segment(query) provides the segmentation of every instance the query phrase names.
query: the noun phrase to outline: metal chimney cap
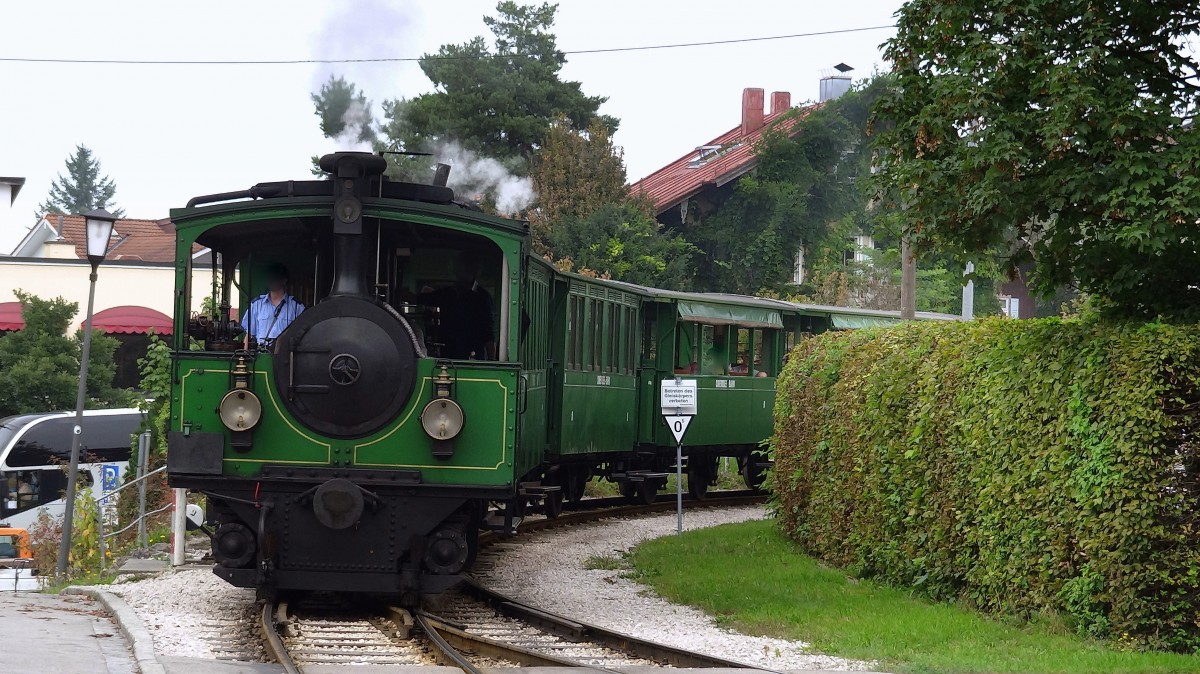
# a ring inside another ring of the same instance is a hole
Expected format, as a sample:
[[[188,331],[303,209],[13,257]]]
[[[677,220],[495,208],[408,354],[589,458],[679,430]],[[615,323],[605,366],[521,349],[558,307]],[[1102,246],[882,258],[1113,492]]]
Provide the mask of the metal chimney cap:
[[[839,63],[832,67],[840,72],[845,73],[855,69],[854,68],[844,63]]]

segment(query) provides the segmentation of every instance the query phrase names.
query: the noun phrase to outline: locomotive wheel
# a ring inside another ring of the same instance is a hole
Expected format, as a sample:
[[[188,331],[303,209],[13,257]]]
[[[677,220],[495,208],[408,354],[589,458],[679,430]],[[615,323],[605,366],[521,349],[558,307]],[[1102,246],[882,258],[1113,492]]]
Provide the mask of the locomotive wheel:
[[[560,516],[563,510],[563,500],[564,496],[562,490],[546,493],[543,498],[544,514],[549,519],[554,519]]]
[[[687,480],[688,493],[694,500],[706,500],[709,488],[709,475],[705,472],[701,470],[689,470]]]
[[[579,468],[577,469],[567,469],[568,471],[563,478],[562,483],[562,491],[564,499],[570,503],[577,503],[582,500],[589,477],[588,473],[585,469]]]
[[[621,495],[635,505],[649,505],[655,502],[657,494],[657,488],[653,483],[644,481],[636,483],[629,481],[619,483],[619,488]]]

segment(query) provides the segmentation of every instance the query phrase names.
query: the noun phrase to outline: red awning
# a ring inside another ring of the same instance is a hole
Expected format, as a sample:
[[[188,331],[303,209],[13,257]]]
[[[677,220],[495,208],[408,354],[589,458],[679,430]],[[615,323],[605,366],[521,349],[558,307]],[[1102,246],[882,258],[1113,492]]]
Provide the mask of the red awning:
[[[126,305],[106,309],[94,314],[93,319],[93,328],[108,333],[131,334],[146,334],[152,329],[159,335],[170,335],[173,331],[173,326],[171,318],[162,313],[152,309],[144,307]]]
[[[24,326],[21,302],[0,302],[0,331],[21,330]]]

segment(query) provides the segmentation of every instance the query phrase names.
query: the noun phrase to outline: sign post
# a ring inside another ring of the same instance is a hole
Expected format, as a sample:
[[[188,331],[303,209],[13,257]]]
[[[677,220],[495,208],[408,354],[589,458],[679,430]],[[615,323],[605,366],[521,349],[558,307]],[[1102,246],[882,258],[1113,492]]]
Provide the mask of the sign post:
[[[660,389],[660,405],[664,420],[677,442],[676,464],[677,482],[677,534],[682,533],[683,526],[682,489],[682,441],[692,419],[697,413],[697,380],[687,380],[677,377],[671,380],[663,380]]]

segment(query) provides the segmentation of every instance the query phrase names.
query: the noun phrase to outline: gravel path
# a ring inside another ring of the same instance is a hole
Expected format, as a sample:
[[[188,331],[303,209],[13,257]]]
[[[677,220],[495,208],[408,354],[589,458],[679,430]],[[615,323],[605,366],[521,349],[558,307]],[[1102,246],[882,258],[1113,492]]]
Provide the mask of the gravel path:
[[[615,521],[538,533],[498,547],[502,551],[492,554],[487,583],[499,591],[556,613],[685,648],[774,669],[867,670],[872,664],[810,653],[806,643],[739,634],[720,626],[701,611],[665,602],[641,585],[621,577],[621,571],[585,569],[586,560],[595,556],[618,557],[644,540],[675,532],[675,518],[673,514]],[[216,656],[207,637],[240,619],[242,625],[253,624],[255,592],[230,586],[207,569],[168,572],[152,578],[114,584],[109,589],[122,597],[136,610],[151,633],[159,656],[211,658]],[[689,530],[766,517],[762,506],[685,512],[685,528]],[[529,578],[529,569],[540,570],[535,583]]]
[[[222,627],[237,624],[244,626],[254,624],[255,590],[237,588],[228,584],[207,569],[189,569],[169,572],[138,581],[116,583],[107,588],[130,604],[139,615],[152,636],[157,655],[171,657],[193,657],[210,659],[217,657],[205,636],[214,635]]]
[[[622,577],[621,570],[586,570],[585,563],[591,557],[619,557],[642,541],[675,533],[676,515],[669,514],[548,531],[523,538],[496,557],[485,583],[495,590],[560,615],[699,652],[775,669],[869,670],[873,663],[849,660],[811,653],[803,642],[740,634],[722,627],[700,610],[672,604],[652,594],[646,587]],[[684,512],[684,529],[691,530],[766,517],[764,507],[753,507]],[[539,569],[537,582],[529,582],[529,569]]]

